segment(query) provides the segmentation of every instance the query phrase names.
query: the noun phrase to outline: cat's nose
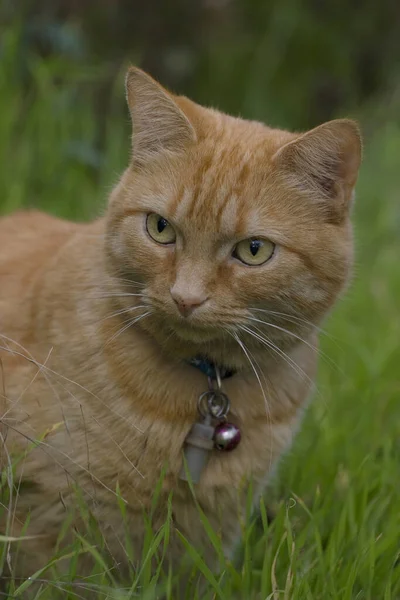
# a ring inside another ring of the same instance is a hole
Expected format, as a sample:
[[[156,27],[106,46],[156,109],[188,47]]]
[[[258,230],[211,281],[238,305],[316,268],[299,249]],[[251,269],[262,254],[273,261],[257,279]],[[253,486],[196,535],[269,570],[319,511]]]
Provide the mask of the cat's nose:
[[[197,308],[206,302],[207,298],[205,295],[195,295],[183,294],[173,288],[171,290],[171,295],[179,311],[182,316],[187,317]]]

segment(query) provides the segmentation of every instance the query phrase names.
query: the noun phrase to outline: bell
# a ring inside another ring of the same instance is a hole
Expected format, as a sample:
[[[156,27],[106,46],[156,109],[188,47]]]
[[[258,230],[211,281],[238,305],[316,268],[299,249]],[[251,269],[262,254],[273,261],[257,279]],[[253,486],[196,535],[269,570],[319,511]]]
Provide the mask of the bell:
[[[231,451],[235,449],[239,443],[241,439],[241,433],[238,427],[231,423],[223,422],[216,426],[214,433],[214,445],[216,449],[223,451]]]

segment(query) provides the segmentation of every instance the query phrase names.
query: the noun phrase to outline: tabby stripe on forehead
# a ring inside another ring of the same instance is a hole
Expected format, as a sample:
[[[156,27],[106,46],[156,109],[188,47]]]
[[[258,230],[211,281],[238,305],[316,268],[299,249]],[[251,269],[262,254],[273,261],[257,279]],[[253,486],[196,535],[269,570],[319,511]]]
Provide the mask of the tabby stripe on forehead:
[[[179,199],[179,203],[176,203],[176,207],[172,216],[178,221],[187,217],[187,211],[191,204],[193,196],[193,192],[187,188],[183,188],[183,192]]]
[[[208,156],[204,162],[202,167],[197,170],[193,185],[192,202],[187,211],[186,218],[196,218],[194,212],[195,214],[196,205],[199,205],[199,199],[204,191],[206,189],[210,187],[213,182],[213,169],[217,163],[217,158],[214,151],[208,155]],[[211,175],[208,178],[207,176],[211,171]]]
[[[176,216],[176,212],[183,199],[185,192],[185,186],[186,185],[182,184],[179,189],[177,193],[174,197],[169,207],[169,217],[172,218]]]
[[[224,212],[228,205],[229,201],[233,201],[237,198],[232,197],[232,191],[230,188],[226,193],[218,208],[216,216],[216,225],[218,230],[221,230],[221,226],[222,216]]]
[[[244,185],[248,178],[250,171],[248,165],[248,159],[246,158],[242,161],[242,165],[237,177],[236,182],[232,187],[232,188],[226,195],[219,207],[216,217],[217,227],[221,230],[222,222],[222,216],[230,201],[236,201],[236,205],[235,216],[239,217],[239,211],[240,209],[238,205],[244,205],[236,200],[242,195]],[[240,213],[240,217],[237,224],[237,229],[241,230],[243,228],[244,216],[243,209]]]
[[[202,225],[206,226],[209,218],[209,210],[205,211],[204,203],[209,203],[209,209],[215,208],[215,197],[226,184],[224,180],[227,178],[227,170],[224,163],[228,160],[228,151],[222,150],[219,154],[215,153],[213,162],[214,170],[207,179],[205,171],[202,177],[197,182],[192,200],[192,205],[187,216],[194,219]],[[230,192],[227,192],[228,198]]]
[[[248,206],[243,200],[237,204],[237,224],[236,231],[237,235],[245,234],[246,230],[246,223],[248,215]],[[247,160],[243,165],[241,172],[239,175],[238,182],[240,181],[241,189],[238,184],[237,194],[241,193],[244,197],[243,191],[244,192],[243,188],[249,177],[250,173],[250,169]],[[250,199],[253,201],[253,198]]]

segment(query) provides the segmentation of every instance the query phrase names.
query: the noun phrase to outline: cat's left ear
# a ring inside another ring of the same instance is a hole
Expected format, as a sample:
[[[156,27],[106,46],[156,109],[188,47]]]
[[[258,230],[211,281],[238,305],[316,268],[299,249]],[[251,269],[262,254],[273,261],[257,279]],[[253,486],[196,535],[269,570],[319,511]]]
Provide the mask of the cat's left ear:
[[[361,162],[362,146],[359,128],[353,120],[341,119],[325,123],[287,143],[274,154],[273,161],[279,169],[290,186],[298,189],[314,199],[321,207],[329,220],[333,222],[340,222],[349,212]]]
[[[172,95],[146,73],[135,67],[131,67],[128,71],[126,77],[126,91],[127,101],[131,116],[133,129],[132,136],[133,163],[139,166],[144,166],[156,158],[163,154],[180,152],[197,139],[194,129],[186,115],[177,104]]]

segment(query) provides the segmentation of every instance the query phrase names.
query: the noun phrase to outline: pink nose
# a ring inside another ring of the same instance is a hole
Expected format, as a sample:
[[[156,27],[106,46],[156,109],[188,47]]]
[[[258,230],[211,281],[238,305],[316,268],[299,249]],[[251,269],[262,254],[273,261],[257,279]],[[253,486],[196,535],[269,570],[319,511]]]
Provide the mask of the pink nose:
[[[208,297],[202,296],[184,296],[173,289],[171,291],[171,295],[179,311],[182,316],[187,317],[197,308],[203,304],[204,304]]]

